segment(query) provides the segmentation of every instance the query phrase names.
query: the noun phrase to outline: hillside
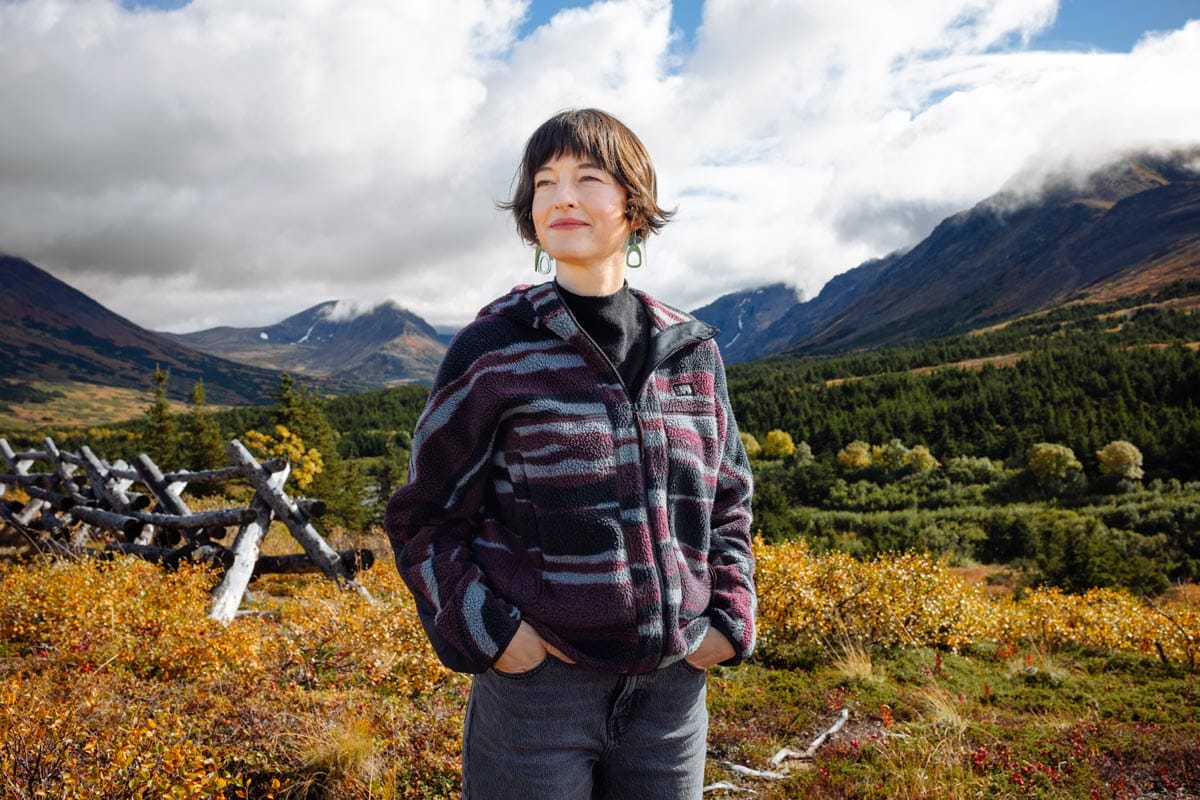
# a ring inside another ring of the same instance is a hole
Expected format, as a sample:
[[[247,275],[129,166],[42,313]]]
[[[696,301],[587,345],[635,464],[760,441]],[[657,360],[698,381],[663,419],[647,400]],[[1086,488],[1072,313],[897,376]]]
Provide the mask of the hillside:
[[[188,334],[163,334],[178,342],[206,353],[261,367],[307,375],[342,379],[363,385],[376,387],[411,382],[431,382],[445,351],[445,345],[436,330],[419,317],[391,302],[384,303],[366,312],[344,318],[334,313],[338,303],[329,300],[271,326],[256,328],[221,327]]]
[[[1112,440],[1129,439],[1145,453],[1147,474],[1163,478],[1200,479],[1195,453],[1200,444],[1200,418],[1194,408],[1200,392],[1200,319],[1190,299],[1178,295],[1196,290],[1195,283],[1180,283],[1152,294],[1106,303],[1075,303],[983,330],[903,347],[881,348],[838,355],[815,355],[791,352],[730,367],[729,390],[741,430],[760,437],[776,427],[809,444],[816,454],[832,455],[856,439],[882,445],[893,439],[928,446],[938,459],[951,455],[992,458],[1018,464],[1034,442],[1056,442],[1072,447],[1085,465],[1094,465],[1096,450]]]
[[[754,289],[724,295],[708,305],[690,312],[695,316],[720,329],[717,341],[723,352],[728,353],[737,349],[742,338],[752,339],[775,322],[797,304],[803,302],[803,295],[794,288],[782,283],[778,283]]]
[[[1081,297],[1108,299],[1154,291],[1174,282],[1200,280],[1200,176],[1187,166],[1185,156],[1171,159],[1137,156],[1115,163],[1077,184],[1064,179],[1049,185],[1035,198],[1001,193],[943,221],[927,238],[908,251],[868,262],[831,280],[814,300],[796,304],[765,329],[729,345],[727,360],[739,362],[791,349],[802,352],[827,353],[912,343],[968,330]]]
[[[11,394],[35,381],[41,383],[71,382],[145,390],[157,366],[171,371],[170,393],[177,398],[185,397],[196,381],[204,380],[209,401],[218,404],[266,403],[279,382],[277,372],[243,365],[202,353],[138,326],[25,260],[0,254],[0,348],[7,360],[6,377],[19,383],[7,385]]]

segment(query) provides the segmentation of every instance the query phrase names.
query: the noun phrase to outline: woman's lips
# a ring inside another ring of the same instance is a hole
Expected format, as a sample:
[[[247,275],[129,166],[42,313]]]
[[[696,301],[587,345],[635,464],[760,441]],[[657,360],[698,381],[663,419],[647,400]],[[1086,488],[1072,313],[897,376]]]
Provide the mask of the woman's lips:
[[[549,227],[556,230],[567,229],[572,229],[584,227],[588,226],[584,221],[570,218],[553,221]]]

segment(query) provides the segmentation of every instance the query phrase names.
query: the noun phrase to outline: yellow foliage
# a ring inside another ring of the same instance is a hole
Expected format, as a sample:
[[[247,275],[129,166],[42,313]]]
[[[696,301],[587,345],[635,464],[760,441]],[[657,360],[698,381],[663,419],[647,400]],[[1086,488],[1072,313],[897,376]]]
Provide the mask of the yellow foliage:
[[[903,460],[905,465],[920,473],[928,473],[937,470],[941,465],[925,445],[916,445],[906,453]]]
[[[776,459],[790,457],[795,451],[795,445],[790,434],[780,429],[774,429],[767,433],[762,444],[761,457],[769,459]]]
[[[266,576],[254,584],[253,614],[224,626],[206,619],[214,573],[189,563],[172,573],[130,557],[106,562],[88,559],[0,567],[0,779],[16,781],[36,797],[257,798],[300,796],[304,779],[343,789],[323,796],[453,797],[467,679],[442,668],[425,638],[410,595],[394,568],[378,567],[359,575],[376,603],[316,576]],[[1196,597],[1154,607],[1122,591],[1100,590],[1072,596],[1049,588],[1019,598],[992,598],[927,555],[909,553],[860,562],[844,554],[813,555],[803,541],[768,546],[756,539],[760,651],[767,659],[798,646],[822,649],[865,679],[873,675],[869,647],[930,646],[953,649],[984,641],[1032,645],[1045,652],[1073,644],[1163,655],[1177,664],[1196,663],[1200,610]]]
[[[748,458],[755,459],[761,455],[762,447],[753,435],[742,430],[739,435]]]
[[[1124,440],[1115,440],[1097,452],[1100,471],[1102,475],[1135,480],[1144,477],[1142,452],[1134,445]]]
[[[299,576],[265,578],[254,585],[259,614],[240,617],[225,627],[206,618],[214,573],[186,562],[175,573],[130,557],[107,562],[89,559],[0,567],[0,649],[11,657],[0,683],[0,776],[41,774],[32,785],[53,797],[238,797],[264,761],[294,758],[293,770],[315,769],[313,747],[289,747],[282,730],[272,739],[252,707],[255,702],[299,709],[305,696],[320,697],[331,690],[347,693],[371,692],[407,705],[466,683],[442,667],[426,640],[410,596],[394,569],[376,569],[359,576],[378,602],[373,604],[321,577]],[[345,762],[346,780],[394,780],[394,771],[352,760]],[[422,756],[435,760],[440,775],[455,761],[457,745],[452,739]],[[353,755],[354,730],[371,730],[368,722],[352,722],[339,746],[341,760]],[[242,745],[234,759],[213,733],[233,737]],[[270,778],[254,785],[253,797],[271,797]],[[399,731],[415,723],[401,719],[390,723]],[[411,746],[405,734],[389,747]],[[326,712],[316,708],[313,718],[328,719]],[[396,754],[380,756],[389,765]]]
[[[891,470],[897,470],[904,466],[910,451],[899,439],[892,439],[887,445],[873,445],[870,449],[870,462]]]
[[[872,448],[868,443],[861,441],[854,441],[844,447],[837,455],[838,463],[849,469],[860,469],[869,466],[872,461]]]
[[[1076,596],[1051,588],[1035,590],[1018,601],[1009,596],[988,597],[981,585],[966,582],[927,555],[908,553],[861,562],[841,553],[813,556],[803,541],[767,546],[760,537],[756,541],[760,648],[769,657],[791,647],[817,647],[836,653],[845,641],[866,642],[882,647],[931,646],[955,649],[977,642],[1030,643],[1047,649],[1071,645],[1130,651],[1149,655],[1160,654],[1178,663],[1196,663],[1200,638],[1200,605],[1183,602],[1149,608],[1144,600],[1122,591],[1098,588]]]
[[[980,587],[967,585],[930,557],[911,553],[862,563],[841,552],[815,557],[803,541],[768,546],[759,538],[756,542],[760,642],[766,653],[781,645],[828,647],[841,640],[865,641],[880,646],[924,645],[960,648],[982,637],[991,625],[991,606]]]
[[[1082,470],[1082,465],[1077,459],[1072,449],[1063,445],[1048,443],[1036,443],[1028,450],[1028,465],[1038,482],[1045,485],[1055,480],[1063,480],[1067,478],[1069,472]]]
[[[307,447],[301,438],[283,425],[276,424],[273,435],[264,434],[254,430],[247,431],[242,438],[243,442],[252,453],[263,459],[278,457],[288,460],[293,467],[289,478],[297,488],[306,488],[312,483],[316,475],[324,471],[324,462],[321,454],[317,449]]]

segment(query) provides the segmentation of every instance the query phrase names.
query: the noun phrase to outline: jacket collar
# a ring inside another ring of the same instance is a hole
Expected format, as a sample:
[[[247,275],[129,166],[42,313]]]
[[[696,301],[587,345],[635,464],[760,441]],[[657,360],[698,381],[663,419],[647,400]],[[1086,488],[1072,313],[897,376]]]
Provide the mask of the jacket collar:
[[[577,323],[551,281],[542,284],[517,286],[511,292],[487,305],[480,312],[480,316],[498,314],[524,325],[548,330],[568,342],[583,334]],[[696,318],[692,315],[669,306],[638,290],[631,287],[631,291],[643,303],[650,317],[655,341],[654,352],[659,352],[664,344],[670,344],[668,351],[687,341],[700,341],[713,338],[719,333],[718,329]]]

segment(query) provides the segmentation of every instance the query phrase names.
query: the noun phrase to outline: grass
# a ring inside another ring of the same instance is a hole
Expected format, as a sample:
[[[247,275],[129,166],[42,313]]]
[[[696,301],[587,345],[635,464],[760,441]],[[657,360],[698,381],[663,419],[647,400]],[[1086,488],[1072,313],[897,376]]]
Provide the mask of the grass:
[[[873,662],[869,646],[862,642],[849,637],[844,637],[833,649],[837,654],[831,664],[832,669],[849,682],[879,681],[883,678],[882,672],[877,665]]]
[[[275,576],[255,583],[251,606],[266,613],[219,626],[203,617],[214,575],[188,566],[172,574],[138,561],[34,563],[0,567],[0,797],[168,797],[338,800],[457,797],[461,728],[469,680],[441,669],[425,641],[407,592],[386,559],[387,544],[376,540],[379,563],[361,577],[378,601],[374,606],[316,576]],[[843,617],[845,635],[814,647],[765,646],[753,662],[734,668],[715,668],[709,676],[709,783],[727,782],[760,798],[1177,798],[1200,797],[1200,675],[1180,661],[1105,647],[1026,640],[997,643],[984,637],[961,647],[888,645],[865,637]],[[914,582],[912,560],[857,566],[832,559],[810,565],[862,604],[871,592],[848,577],[881,580],[877,592],[900,600],[899,582],[957,590],[930,571]],[[845,711],[848,722],[808,759],[770,763],[781,747],[802,752]],[[276,525],[264,546],[267,552],[290,552],[296,544]],[[782,781],[748,777],[728,769],[730,764],[786,773]],[[760,567],[782,569],[799,556],[776,560],[763,552]],[[713,790],[705,798],[744,798],[741,791]],[[764,632],[781,623],[764,611]],[[839,570],[875,570],[838,577]]]
[[[1031,660],[1044,664],[1048,656],[1030,650],[1005,658],[993,648],[983,647],[961,655],[923,648],[899,651],[874,658],[885,667],[866,683],[847,676],[835,661],[806,670],[758,664],[715,673],[710,690],[710,746],[718,757],[709,763],[709,782],[730,781],[755,791],[758,798],[1075,798],[1200,797],[1200,717],[1197,713],[1195,674],[1181,674],[1145,657],[1076,650],[1054,654],[1055,676],[1052,682],[1013,666]],[[848,725],[821,748],[812,762],[784,762],[789,777],[779,782],[738,777],[719,764],[724,760],[762,769],[781,746],[801,751],[832,722],[841,707],[851,710]],[[743,796],[731,791],[710,793],[715,797]]]
[[[99,385],[70,381],[66,382],[34,382],[35,389],[56,395],[51,399],[39,402],[13,404],[7,411],[0,409],[0,437],[4,430],[23,431],[38,428],[106,427],[141,416],[149,402],[149,386],[144,390]],[[172,412],[181,413],[191,409],[188,404],[171,400]]]

